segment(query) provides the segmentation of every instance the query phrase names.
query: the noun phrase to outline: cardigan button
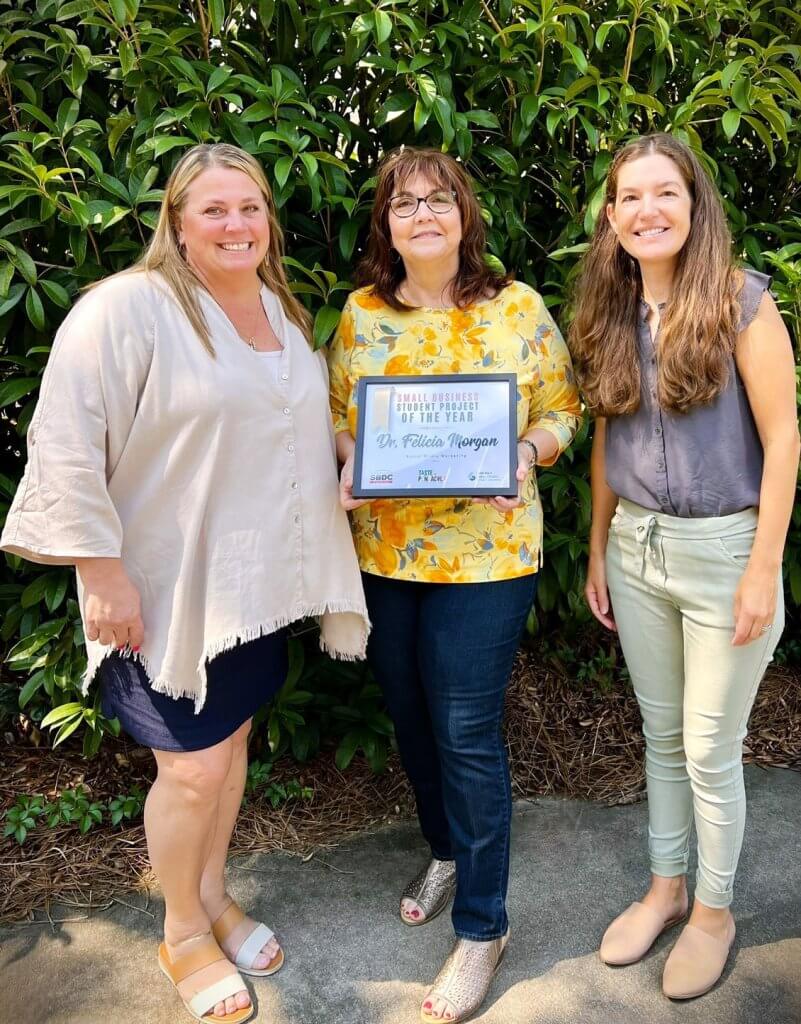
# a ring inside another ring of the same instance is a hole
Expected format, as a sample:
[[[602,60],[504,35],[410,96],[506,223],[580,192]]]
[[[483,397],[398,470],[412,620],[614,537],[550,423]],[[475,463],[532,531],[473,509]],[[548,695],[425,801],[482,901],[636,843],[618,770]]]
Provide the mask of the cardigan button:
[[[291,488],[294,490],[298,488],[298,483],[295,481],[294,480],[291,484]]]
[[[288,374],[285,373],[281,375],[281,379],[284,381],[288,381],[289,377]]]
[[[283,412],[286,415],[290,415],[291,411],[289,407],[284,407]]]

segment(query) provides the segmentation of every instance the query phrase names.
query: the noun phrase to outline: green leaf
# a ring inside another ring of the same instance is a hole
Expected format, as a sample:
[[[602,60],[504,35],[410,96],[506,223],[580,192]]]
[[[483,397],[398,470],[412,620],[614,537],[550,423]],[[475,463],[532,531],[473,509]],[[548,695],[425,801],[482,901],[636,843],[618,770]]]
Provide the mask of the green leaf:
[[[232,71],[230,68],[223,66],[215,69],[210,76],[207,84],[206,93],[209,95],[218,90],[220,86],[230,78]]]
[[[25,660],[37,652],[48,642],[60,634],[66,623],[64,618],[48,622],[40,626],[31,634],[23,638],[12,648],[7,657],[8,662]]]
[[[149,139],[143,145],[139,147],[139,152],[144,152],[151,151],[155,157],[159,157],[175,148],[191,146],[195,144],[195,140],[186,136],[160,136],[160,137]]]
[[[4,407],[17,401],[31,392],[40,385],[40,378],[32,378],[31,377],[10,379],[0,383],[0,408]]]
[[[380,45],[386,41],[392,33],[392,21],[388,14],[384,11],[376,10],[374,14],[375,32],[376,41]]]
[[[751,83],[749,77],[741,77],[735,84],[731,92],[732,98],[740,111],[747,112],[751,110]]]
[[[14,266],[9,262],[0,263],[0,297],[5,298],[8,296],[10,286],[14,273]]]
[[[314,345],[315,349],[319,348],[325,344],[333,333],[338,323],[341,314],[339,310],[333,307],[326,305],[321,308],[315,317],[313,335]]]
[[[70,304],[70,299],[69,294],[65,288],[57,283],[47,279],[43,278],[39,280],[39,285],[51,301],[62,308],[68,308]]]
[[[128,9],[125,0],[110,0],[110,5],[115,22],[120,26],[124,26],[128,20]]]
[[[79,101],[74,98],[69,98],[62,101],[59,107],[56,117],[56,123],[62,140],[75,124],[77,120],[80,107]]]
[[[29,288],[26,295],[25,306],[28,318],[35,328],[40,331],[44,330],[46,325],[46,319],[43,305],[41,299],[38,294],[33,288]]]
[[[276,161],[273,170],[274,177],[279,189],[283,189],[289,177],[293,163],[293,158],[289,156],[283,156]]]
[[[335,762],[336,766],[340,771],[344,771],[350,764],[360,744],[358,732],[353,730],[345,735],[338,746],[335,755]]]
[[[82,716],[84,705],[78,701],[71,701],[63,704],[53,709],[43,718],[41,723],[43,727],[49,727],[63,722],[77,715]]]
[[[25,250],[17,247],[10,254],[10,258],[12,262],[20,272],[27,283],[32,286],[36,284],[38,276],[34,262]]]
[[[740,110],[730,109],[723,114],[721,121],[725,135],[730,140],[735,136],[739,127],[742,116]]]
[[[589,67],[587,59],[583,52],[573,43],[565,41],[564,47],[569,53],[572,59],[572,63],[577,67],[581,74],[585,74]]]
[[[730,89],[732,84],[746,64],[749,62],[749,58],[741,58],[730,63],[723,71],[721,75],[721,86],[726,92]]]
[[[516,177],[520,174],[517,162],[512,154],[507,150],[498,146],[482,146],[480,151],[496,164],[505,174]]]
[[[477,109],[467,111],[465,116],[469,122],[489,129],[499,129],[500,125],[497,116],[486,110]]]
[[[219,35],[225,19],[226,13],[224,0],[209,0],[208,5],[208,10],[212,28],[215,35]]]
[[[24,709],[43,685],[45,678],[45,670],[41,669],[31,675],[20,691],[18,699],[18,703],[20,710]]]

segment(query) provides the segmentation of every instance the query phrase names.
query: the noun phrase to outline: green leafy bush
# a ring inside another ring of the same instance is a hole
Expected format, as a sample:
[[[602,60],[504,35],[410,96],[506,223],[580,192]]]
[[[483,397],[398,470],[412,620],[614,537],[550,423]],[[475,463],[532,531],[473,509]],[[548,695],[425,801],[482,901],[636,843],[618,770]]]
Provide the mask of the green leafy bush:
[[[0,502],[6,507],[22,470],[25,435],[54,330],[81,287],[132,262],[154,224],[162,183],[181,151],[197,141],[231,140],[259,156],[272,182],[287,235],[293,285],[315,315],[315,343],[328,341],[362,247],[378,157],[401,142],[440,146],[466,161],[481,196],[493,256],[539,289],[564,324],[570,282],[599,208],[611,148],[632,134],[665,128],[702,150],[724,197],[742,258],[773,275],[781,309],[797,338],[801,321],[801,18],[790,8],[761,0],[601,0],[589,6],[543,0],[393,0],[389,2],[310,0],[181,0],[171,5],[145,0],[0,0],[0,340],[0,422],[3,432]],[[0,709],[10,708],[9,689],[35,722],[60,705],[59,739],[83,726],[87,753],[95,749],[109,723],[75,691],[84,662],[81,631],[68,572],[32,567],[10,557],[0,579],[1,639],[12,661]],[[387,743],[378,700],[366,675],[316,664],[296,677],[267,718],[270,743],[306,757],[333,728],[343,764],[361,747],[378,766]],[[567,637],[588,620],[581,595],[589,513],[587,425],[568,454],[539,478],[547,512],[547,555],[534,622]],[[801,604],[801,503],[794,512],[785,568],[793,617]]]

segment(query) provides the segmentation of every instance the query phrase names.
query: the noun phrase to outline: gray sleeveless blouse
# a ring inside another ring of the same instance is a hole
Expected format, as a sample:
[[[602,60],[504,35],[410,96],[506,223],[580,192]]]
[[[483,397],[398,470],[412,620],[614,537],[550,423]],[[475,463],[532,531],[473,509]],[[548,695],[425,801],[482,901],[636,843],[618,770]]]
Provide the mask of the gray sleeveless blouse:
[[[712,402],[681,414],[660,409],[657,399],[657,351],[647,322],[648,306],[642,302],[637,331],[637,347],[641,373],[640,407],[633,414],[607,418],[605,454],[607,483],[616,495],[658,512],[688,518],[724,516],[758,505],[763,465],[763,451],[746,393],[733,356],[727,388]],[[751,323],[771,278],[747,268],[739,299],[741,310],[739,332]]]

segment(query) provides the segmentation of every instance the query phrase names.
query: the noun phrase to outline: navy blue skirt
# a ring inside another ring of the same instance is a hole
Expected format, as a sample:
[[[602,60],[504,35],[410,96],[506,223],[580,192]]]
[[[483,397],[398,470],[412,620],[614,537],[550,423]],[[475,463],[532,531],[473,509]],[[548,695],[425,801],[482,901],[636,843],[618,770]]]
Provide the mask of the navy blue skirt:
[[[115,652],[105,658],[98,670],[103,715],[109,718],[118,718],[124,731],[140,745],[166,751],[193,751],[211,747],[229,737],[282,687],[288,668],[287,640],[286,631],[282,630],[239,645],[218,655],[207,664],[207,692],[205,704],[197,715],[194,711],[194,700],[187,698],[175,698],[154,691],[147,673],[138,661]]]

